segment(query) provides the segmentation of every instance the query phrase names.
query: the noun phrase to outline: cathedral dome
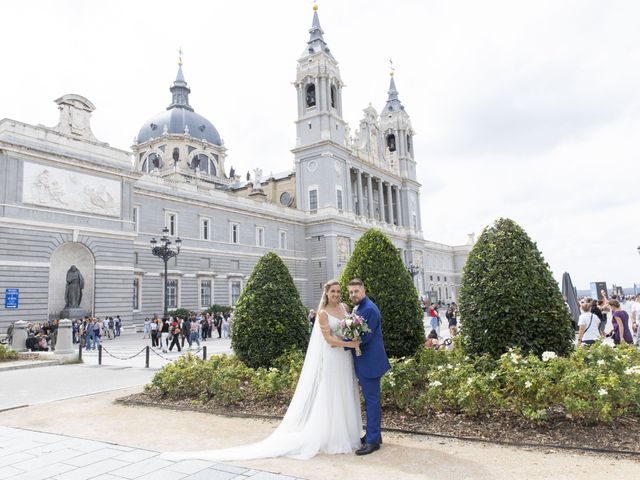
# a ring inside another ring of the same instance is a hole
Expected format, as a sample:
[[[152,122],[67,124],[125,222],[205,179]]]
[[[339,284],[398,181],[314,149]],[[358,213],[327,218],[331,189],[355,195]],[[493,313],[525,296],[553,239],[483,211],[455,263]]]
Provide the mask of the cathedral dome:
[[[188,97],[190,90],[184,78],[180,64],[176,79],[170,89],[172,96],[172,102],[165,112],[156,115],[148,120],[140,129],[136,139],[137,143],[142,143],[165,134],[188,134],[192,137],[220,146],[222,142],[217,130],[211,122],[202,116],[196,113],[189,103]]]
[[[200,139],[216,145],[221,145],[221,138],[216,128],[209,120],[189,109],[177,107],[171,107],[166,111],[158,114],[148,120],[141,128],[137,137],[137,143],[142,143],[154,138],[162,136],[165,132],[171,134],[183,134],[187,133],[192,137]]]

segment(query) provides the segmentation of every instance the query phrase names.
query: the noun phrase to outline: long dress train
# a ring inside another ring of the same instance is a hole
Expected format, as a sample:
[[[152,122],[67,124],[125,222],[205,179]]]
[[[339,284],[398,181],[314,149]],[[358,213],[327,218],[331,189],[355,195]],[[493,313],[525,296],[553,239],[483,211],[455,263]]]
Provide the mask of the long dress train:
[[[301,374],[293,396],[282,422],[270,436],[260,442],[230,448],[201,451],[163,453],[162,458],[173,460],[196,459],[219,461],[242,460],[283,456],[298,459],[308,459],[319,453],[335,454],[342,453],[350,453],[360,445],[360,437],[362,426],[359,391],[351,353],[343,348],[331,347],[324,339],[319,326],[319,322],[315,322],[311,335]],[[336,331],[340,320],[329,315],[329,325],[333,336]]]

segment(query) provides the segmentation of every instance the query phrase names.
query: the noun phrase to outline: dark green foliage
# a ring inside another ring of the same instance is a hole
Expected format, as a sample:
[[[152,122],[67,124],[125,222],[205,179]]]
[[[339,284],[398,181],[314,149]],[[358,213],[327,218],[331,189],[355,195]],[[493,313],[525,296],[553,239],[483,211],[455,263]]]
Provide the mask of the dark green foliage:
[[[459,297],[462,331],[465,347],[470,355],[487,353],[496,358],[512,347],[520,347],[523,352],[540,355],[545,351],[552,351],[560,355],[567,355],[572,350],[574,335],[568,310],[565,305],[559,287],[536,245],[521,227],[511,220],[501,218],[485,229],[470,253],[464,268]]]
[[[179,318],[184,319],[189,318],[192,313],[189,309],[183,308],[179,308],[168,312],[169,315],[174,318]]]
[[[271,367],[276,358],[291,350],[305,350],[308,343],[309,330],[305,308],[300,299],[292,278],[286,266],[279,256],[271,252],[263,256],[256,265],[237,303],[232,323],[232,346],[237,356],[251,368]]]
[[[231,312],[233,309],[232,307],[227,305],[223,305],[213,304],[205,311],[210,314],[214,314],[221,313],[225,315]]]
[[[385,348],[390,357],[412,356],[425,340],[424,336],[423,313],[420,307],[418,295],[411,276],[404,265],[396,248],[388,238],[380,230],[370,229],[356,242],[354,251],[340,278],[340,282],[344,300],[348,304],[348,282],[354,278],[360,278],[364,283],[368,297],[380,308]]]

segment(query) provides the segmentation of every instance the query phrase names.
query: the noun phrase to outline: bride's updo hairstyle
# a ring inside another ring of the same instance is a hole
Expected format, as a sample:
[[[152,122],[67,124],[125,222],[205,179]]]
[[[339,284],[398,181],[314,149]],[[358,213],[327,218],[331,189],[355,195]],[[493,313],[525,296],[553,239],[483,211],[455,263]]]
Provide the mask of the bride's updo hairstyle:
[[[328,303],[328,296],[327,294],[330,288],[335,285],[340,285],[340,284],[338,280],[329,280],[328,282],[324,284],[323,289],[323,291],[319,305],[316,311],[319,312],[324,309],[324,308]]]

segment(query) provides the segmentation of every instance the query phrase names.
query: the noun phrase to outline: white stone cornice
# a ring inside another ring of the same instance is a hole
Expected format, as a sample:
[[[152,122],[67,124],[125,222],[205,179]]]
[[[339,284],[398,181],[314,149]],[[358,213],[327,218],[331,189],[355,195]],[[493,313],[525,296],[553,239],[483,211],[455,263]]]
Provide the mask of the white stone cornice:
[[[96,264],[95,267],[96,270],[108,270],[119,271],[134,272],[134,268],[130,266],[105,265],[101,264]]]
[[[64,233],[73,234],[74,230],[78,230],[79,235],[99,236],[101,237],[128,240],[134,239],[137,235],[137,233],[123,232],[86,227],[82,227],[66,224],[44,222],[6,217],[0,218],[0,226],[15,228],[21,228],[26,230],[45,231],[49,231],[57,233]],[[28,208],[17,205],[0,204],[0,206],[8,206],[30,210],[42,210],[35,208]],[[122,220],[111,219],[100,217],[92,217],[102,220],[111,220],[121,225]],[[72,214],[67,214],[84,217],[91,217],[88,215]],[[55,212],[62,215],[65,212]]]
[[[47,269],[51,267],[49,262],[30,262],[20,261],[0,260],[0,267],[24,268],[43,268]]]

